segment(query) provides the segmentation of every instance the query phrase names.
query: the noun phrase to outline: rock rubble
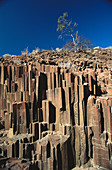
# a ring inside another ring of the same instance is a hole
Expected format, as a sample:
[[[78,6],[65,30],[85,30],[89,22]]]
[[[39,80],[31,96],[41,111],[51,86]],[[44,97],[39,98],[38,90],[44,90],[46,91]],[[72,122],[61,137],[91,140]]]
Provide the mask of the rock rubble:
[[[0,168],[11,169],[40,169],[44,170],[48,169],[52,170],[57,169],[67,170],[79,167],[95,169],[95,167],[110,169],[112,169],[112,49],[92,49],[88,51],[75,53],[70,51],[39,51],[35,54],[34,52],[28,55],[13,56],[9,55],[0,58],[0,128]]]

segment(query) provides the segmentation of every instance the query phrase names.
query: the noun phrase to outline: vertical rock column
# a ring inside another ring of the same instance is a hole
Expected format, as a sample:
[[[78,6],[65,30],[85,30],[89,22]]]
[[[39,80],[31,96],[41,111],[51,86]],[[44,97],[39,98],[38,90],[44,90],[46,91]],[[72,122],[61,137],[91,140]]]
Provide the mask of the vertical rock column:
[[[32,87],[32,65],[29,65],[28,67],[29,79],[28,78],[29,86],[29,94],[31,97]]]
[[[3,86],[4,82],[4,66],[2,62],[1,64],[1,83]]]
[[[85,110],[84,97],[84,85],[79,85],[79,114],[80,126],[84,126],[84,120],[85,114]]]
[[[74,105],[74,120],[76,125],[79,125],[79,104],[78,106],[79,102],[79,91],[78,80],[78,76],[75,76],[74,83],[74,94],[75,92],[74,97],[75,102]]]
[[[44,100],[42,101],[42,105],[43,117],[43,121],[49,123],[49,118],[50,120],[49,115],[49,101],[48,100]]]

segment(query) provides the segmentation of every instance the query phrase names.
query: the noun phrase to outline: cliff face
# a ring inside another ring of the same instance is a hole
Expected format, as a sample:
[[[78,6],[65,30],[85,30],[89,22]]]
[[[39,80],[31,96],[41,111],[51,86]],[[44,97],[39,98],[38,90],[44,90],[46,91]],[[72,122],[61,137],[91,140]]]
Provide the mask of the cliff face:
[[[84,53],[79,54],[69,53],[45,52],[37,55],[23,56],[5,58],[1,58],[0,69],[0,130],[0,153],[2,157],[0,163],[0,165],[3,169],[3,165],[11,168],[11,166],[23,168],[52,169],[61,169],[66,170],[71,169],[77,166],[82,166],[86,164],[90,164],[87,166],[100,166],[104,168],[111,169],[112,167],[112,67],[111,58],[107,59],[110,55],[105,54],[104,58],[99,58],[95,56],[87,55]],[[102,53],[97,51],[98,55]]]

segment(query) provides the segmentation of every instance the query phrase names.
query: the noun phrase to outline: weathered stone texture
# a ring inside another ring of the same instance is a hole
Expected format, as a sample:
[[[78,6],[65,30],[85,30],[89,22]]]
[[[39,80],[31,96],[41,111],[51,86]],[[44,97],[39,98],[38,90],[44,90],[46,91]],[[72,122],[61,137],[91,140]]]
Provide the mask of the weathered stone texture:
[[[106,67],[105,62],[100,62],[98,57],[96,61],[92,60],[90,56],[88,60],[85,54],[81,53],[83,60],[77,53],[74,61],[72,55],[74,56],[74,53],[69,54],[71,58],[69,60],[71,63],[71,68],[68,69],[67,62],[67,58],[64,52],[62,53],[66,57],[62,59],[66,63],[66,67],[61,66],[62,58],[56,60],[61,54],[53,52],[54,60],[50,57],[52,52],[47,51],[43,55],[41,52],[36,56],[31,55],[29,56],[18,56],[17,59],[22,63],[18,65],[13,63],[13,59],[0,59],[0,153],[2,157],[0,160],[0,168],[3,168],[5,162],[7,167],[11,168],[11,165],[15,162],[15,168],[20,167],[32,168],[46,170],[46,169],[55,170],[53,169],[66,170],[76,167],[85,166],[85,164],[93,166],[99,166],[103,168],[112,169],[112,68],[109,62]],[[76,65],[73,67],[72,62]],[[21,163],[23,159],[25,163]]]

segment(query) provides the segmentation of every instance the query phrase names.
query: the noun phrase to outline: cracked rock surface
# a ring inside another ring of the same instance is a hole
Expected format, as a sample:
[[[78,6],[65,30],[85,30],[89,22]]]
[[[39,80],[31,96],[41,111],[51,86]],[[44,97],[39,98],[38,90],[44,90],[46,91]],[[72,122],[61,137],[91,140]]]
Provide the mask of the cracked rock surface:
[[[61,170],[76,169],[83,169],[87,170],[100,169],[112,169],[112,49],[92,49],[84,52],[59,51],[61,52],[53,51],[44,51],[34,52],[30,54],[17,56],[6,55],[0,58],[0,168],[5,169],[37,169],[44,170],[48,169],[53,170],[57,169]]]

